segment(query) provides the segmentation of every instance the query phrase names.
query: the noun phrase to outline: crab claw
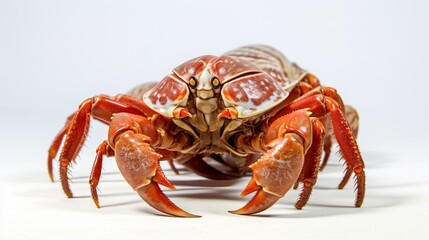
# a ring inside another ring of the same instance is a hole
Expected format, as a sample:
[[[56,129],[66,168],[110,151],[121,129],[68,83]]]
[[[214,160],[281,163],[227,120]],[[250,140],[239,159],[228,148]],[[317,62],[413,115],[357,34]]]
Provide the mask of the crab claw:
[[[258,213],[267,209],[270,207],[286,194],[288,190],[292,187],[298,178],[302,168],[304,160],[304,151],[302,143],[296,139],[298,138],[295,134],[288,134],[284,137],[273,141],[268,145],[268,151],[256,162],[249,167],[253,169],[253,177],[240,195],[243,196],[255,191],[257,192],[254,197],[243,207],[229,213],[238,214],[243,214],[245,215]]]
[[[160,184],[174,190],[175,188],[165,177],[159,165],[160,154],[156,153],[149,143],[150,142],[150,138],[142,134],[137,134],[131,131],[127,131],[121,135],[115,144],[115,156],[118,167],[125,179],[134,190],[137,191],[144,201],[154,208],[164,213],[180,217],[200,217],[189,213],[176,206],[162,191],[159,186]]]
[[[229,211],[230,213],[244,215],[254,214],[263,211],[267,209],[277,202],[281,197],[273,194],[268,193],[263,190],[262,191],[262,187],[258,185],[254,179],[255,178],[252,178],[247,186],[240,195],[242,197],[254,191],[258,191],[257,192],[254,196],[246,205],[239,209],[234,211]]]
[[[143,200],[152,207],[164,213],[175,216],[180,217],[200,217],[200,216],[189,213],[176,206],[162,191],[159,186],[156,182],[151,182],[151,183],[140,188],[136,190]]]

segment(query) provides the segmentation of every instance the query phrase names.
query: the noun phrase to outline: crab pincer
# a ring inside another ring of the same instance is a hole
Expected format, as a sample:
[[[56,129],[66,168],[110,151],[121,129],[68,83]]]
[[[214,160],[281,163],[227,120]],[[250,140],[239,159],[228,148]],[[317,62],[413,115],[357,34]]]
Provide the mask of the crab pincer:
[[[115,144],[115,156],[118,167],[125,179],[134,190],[137,191],[144,201],[154,208],[167,214],[180,217],[199,217],[199,216],[188,213],[175,205],[162,191],[159,186],[159,184],[163,185],[171,189],[175,190],[175,188],[165,177],[159,165],[160,154],[156,153],[150,145],[150,138],[144,135],[135,133],[131,131],[128,131],[120,135]]]
[[[229,213],[249,215],[257,213],[265,210],[270,207],[286,194],[291,187],[295,184],[301,172],[304,162],[305,154],[308,149],[312,139],[311,133],[312,129],[311,124],[310,113],[305,110],[300,110],[282,117],[273,122],[268,131],[264,141],[268,142],[266,148],[268,149],[257,162],[253,163],[250,167],[253,171],[253,177],[241,194],[242,197],[256,190],[256,195],[243,207]]]
[[[265,210],[270,207],[286,194],[289,189],[294,185],[300,173],[304,160],[304,150],[302,145],[292,134],[281,139],[273,141],[269,145],[270,150],[261,157],[257,162],[250,166],[253,171],[253,177],[241,194],[242,197],[256,190],[257,192],[254,197],[243,207],[235,211],[230,211],[231,213],[240,214],[254,214]]]

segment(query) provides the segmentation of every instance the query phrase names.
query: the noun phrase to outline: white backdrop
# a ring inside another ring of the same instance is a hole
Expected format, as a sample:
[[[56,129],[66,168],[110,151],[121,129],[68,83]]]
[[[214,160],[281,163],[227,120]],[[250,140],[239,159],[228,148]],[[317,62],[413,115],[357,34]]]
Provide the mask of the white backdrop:
[[[345,101],[358,109],[361,117],[359,142],[369,175],[368,193],[375,189],[382,192],[380,199],[369,194],[365,214],[352,211],[352,220],[367,222],[375,217],[370,214],[391,211],[390,215],[375,215],[382,219],[395,219],[396,215],[421,209],[415,201],[428,202],[428,144],[429,124],[427,60],[429,53],[428,3],[424,1],[257,1],[253,0],[233,1],[49,1],[0,0],[0,92],[3,99],[0,103],[1,193],[1,208],[14,209],[2,214],[2,222],[9,230],[2,229],[7,238],[21,238],[10,231],[19,229],[18,222],[33,223],[25,211],[33,209],[32,184],[46,191],[35,196],[44,203],[35,206],[50,212],[49,204],[57,204],[56,209],[49,216],[58,218],[66,216],[75,208],[72,216],[75,224],[87,212],[86,219],[101,218],[104,210],[110,218],[115,211],[132,211],[128,205],[94,210],[89,198],[82,204],[84,211],[71,201],[64,201],[59,184],[44,185],[48,181],[45,160],[48,146],[68,115],[86,98],[100,93],[111,94],[122,93],[143,82],[160,80],[174,67],[188,59],[203,54],[217,55],[240,46],[255,43],[272,45],[283,52],[290,59],[317,75],[325,85],[336,87]],[[286,215],[280,225],[303,220],[305,224],[320,224],[331,221],[336,225],[327,227],[355,234],[356,230],[350,226],[337,227],[343,220],[328,215],[306,217],[313,207],[322,211],[335,211],[331,208],[325,209],[315,203],[302,212],[287,210],[304,219],[287,219],[291,214],[280,208],[281,216]],[[95,147],[106,135],[106,127],[95,124],[91,131],[91,137],[75,168],[87,177]],[[180,222],[140,211],[131,218],[148,224],[154,218],[160,228],[171,221]],[[393,197],[402,199],[393,211],[373,204]],[[53,230],[44,229],[54,220],[41,219],[40,237],[53,236]],[[406,219],[389,226],[391,237],[403,237],[399,228]],[[383,237],[384,232],[368,224],[366,230],[368,235]],[[423,237],[422,224],[410,224],[415,237]],[[216,228],[206,217],[197,233]],[[429,222],[428,212],[415,215],[406,215],[423,222]],[[250,219],[232,217],[226,213],[215,220],[235,219],[237,224]],[[201,214],[212,205],[206,201],[201,207],[196,199]],[[239,200],[235,206],[220,205],[225,212],[241,205]],[[353,203],[353,193],[345,195],[348,206]],[[265,219],[255,218],[262,225],[274,222]],[[311,231],[312,226],[299,225],[295,228]],[[87,186],[83,184],[81,195],[89,194]],[[147,209],[140,201],[134,208]],[[260,227],[275,233],[280,229]],[[416,209],[408,210],[401,207],[415,205]],[[292,199],[284,204],[291,208]],[[125,222],[129,218],[125,215],[120,215]],[[328,233],[319,237],[333,237]],[[192,197],[184,202],[196,201]],[[297,235],[298,231],[284,235]],[[141,215],[149,219],[139,220]],[[117,171],[112,162],[112,171]],[[326,204],[335,204],[326,199]],[[405,189],[394,189],[401,185]],[[229,226],[217,225],[222,229]],[[108,192],[108,185],[102,188]],[[341,176],[341,164],[338,169]]]

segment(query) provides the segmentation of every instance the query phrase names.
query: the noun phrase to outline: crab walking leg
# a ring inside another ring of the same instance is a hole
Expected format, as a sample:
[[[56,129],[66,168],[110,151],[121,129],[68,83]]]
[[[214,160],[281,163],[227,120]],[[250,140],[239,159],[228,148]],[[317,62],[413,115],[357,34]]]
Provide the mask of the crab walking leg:
[[[103,156],[109,157],[110,156],[114,155],[114,153],[113,149],[109,146],[107,141],[103,141],[99,146],[96,151],[96,156],[93,165],[89,181],[91,193],[93,200],[98,209],[100,207],[97,190],[97,186],[98,186],[101,175],[102,166],[103,160]]]
[[[309,117],[310,113],[305,110],[300,110],[279,118],[272,123],[269,128],[265,137],[267,152],[262,155],[260,159],[249,167],[253,170],[253,177],[247,186],[242,192],[241,197],[255,191],[257,191],[254,197],[243,207],[235,211],[229,211],[235,214],[254,214],[265,210],[271,206],[287,193],[297,180],[301,172],[304,162],[304,157],[312,142],[312,125]]]
[[[353,136],[356,138],[358,134],[359,122],[359,117],[357,111],[353,107],[349,105],[345,105],[345,116],[353,133]],[[353,173],[353,169],[349,167],[346,168],[344,176],[342,180],[339,184],[338,187],[339,189],[343,189],[348,182]],[[326,165],[328,159],[324,160],[324,164]]]
[[[354,136],[352,130],[347,122],[343,113],[339,108],[338,104],[331,98],[327,97],[326,100],[328,110],[332,113],[332,120],[334,132],[335,136],[340,147],[342,153],[349,167],[354,173],[356,177],[356,184],[357,192],[355,204],[356,207],[360,207],[362,205],[365,193],[365,180],[364,163],[359,150]]]
[[[323,171],[327,164],[331,153],[332,143],[332,138],[333,136],[328,133],[325,138],[324,145],[323,150],[324,148],[324,156],[322,162],[320,166],[320,171]]]
[[[125,105],[139,110],[141,115],[143,115],[147,117],[150,117],[157,113],[150,108],[142,101],[128,95],[123,94],[119,94],[112,98],[116,101]]]
[[[342,181],[342,185],[346,183],[349,176],[348,170],[353,171],[356,177],[356,197],[355,206],[359,207],[362,205],[365,193],[365,174],[364,169],[365,165],[360,153],[353,131],[348,122],[340,105],[334,98],[320,94],[315,95],[311,95],[306,98],[302,98],[293,102],[284,109],[284,112],[291,112],[297,109],[307,108],[311,112],[313,117],[323,117],[330,113],[331,121],[334,134],[346,163],[347,167],[346,174]],[[338,95],[336,99],[341,99]]]
[[[353,107],[349,105],[345,105],[345,116],[350,127],[351,128],[355,138],[357,138],[358,134],[359,126],[359,116],[357,110]]]
[[[334,134],[332,131],[332,121],[330,115],[328,115],[324,120],[327,133],[325,138],[324,151],[325,152],[322,163],[320,167],[320,171],[324,171],[323,170],[326,166],[328,162],[331,151],[332,144],[332,140],[334,136]],[[358,135],[359,125],[359,117],[358,113],[356,109],[349,105],[345,105],[345,116],[348,123],[356,139]],[[347,177],[347,180],[343,179],[344,185],[347,183],[348,179]],[[348,176],[350,177],[351,175],[351,171]]]
[[[335,89],[330,87],[316,87],[293,100],[290,104],[287,105],[276,113],[273,119],[276,119],[298,109],[302,109],[309,108],[313,115],[311,116],[323,117],[326,115],[326,111],[318,106],[319,105],[314,106],[308,105],[308,99],[312,99],[315,96],[325,96],[330,97],[335,100],[338,104],[340,109],[344,112],[345,106],[342,99]]]
[[[57,136],[54,141],[55,145],[53,149],[55,150],[57,146],[56,142],[61,142],[62,137],[65,137],[63,132],[67,128],[66,138],[59,158],[60,172],[60,177],[63,190],[68,197],[72,197],[73,195],[69,186],[68,169],[69,165],[75,160],[86,138],[89,127],[91,116],[105,123],[109,123],[113,113],[122,112],[127,112],[140,114],[140,111],[109,98],[105,96],[95,96],[97,97],[90,98],[82,102],[79,108],[70,121],[68,121],[63,129]],[[48,159],[48,167],[52,159],[50,156]],[[52,169],[50,169],[50,174],[52,173]]]
[[[183,210],[170,201],[168,197],[159,189],[159,184],[163,185],[171,189],[175,190],[175,188],[166,178],[160,167],[159,162],[162,157],[152,146],[158,143],[161,137],[155,127],[146,117],[124,113],[119,113],[114,115],[109,128],[109,145],[114,147],[116,162],[121,173],[130,186],[141,196],[144,201],[154,208],[160,211],[174,216],[185,217],[199,217]]]
[[[56,156],[57,155],[63,139],[70,127],[72,121],[76,113],[73,113],[68,117],[64,126],[55,137],[48,151],[48,159],[47,163],[48,169],[48,173],[51,181],[54,182],[53,167],[53,160]]]
[[[321,158],[324,138],[325,136],[325,130],[323,124],[319,120],[315,119],[313,123],[313,140],[312,144],[310,148],[306,154],[303,169],[301,176],[299,180],[303,182],[303,188],[298,200],[294,206],[298,209],[302,209],[307,203],[312,191],[313,187],[316,183],[319,169],[319,163]]]

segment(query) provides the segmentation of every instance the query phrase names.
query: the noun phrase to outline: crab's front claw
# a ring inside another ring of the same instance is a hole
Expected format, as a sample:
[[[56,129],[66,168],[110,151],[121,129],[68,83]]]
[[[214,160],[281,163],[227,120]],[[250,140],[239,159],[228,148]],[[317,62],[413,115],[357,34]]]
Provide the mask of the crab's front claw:
[[[175,216],[180,217],[200,217],[200,216],[189,213],[176,206],[162,191],[159,186],[156,182],[151,182],[151,183],[140,188],[136,190],[143,200],[152,207],[164,213]]]
[[[231,213],[235,214],[246,215],[255,214],[263,211],[267,209],[276,203],[281,197],[277,196],[277,195],[266,192],[262,189],[262,187],[256,184],[253,179],[252,179],[248,186],[241,195],[241,196],[245,196],[244,192],[246,191],[250,191],[250,188],[257,189],[258,189],[256,194],[254,196],[246,205],[239,209],[234,211],[228,211]],[[253,186],[249,187],[251,184]]]
[[[250,166],[253,171],[253,177],[247,186],[241,194],[243,196],[257,190],[257,192],[253,198],[243,207],[229,213],[248,215],[258,213],[267,209],[284,196],[297,180],[301,171],[304,161],[304,148],[300,137],[295,134],[286,134],[283,138],[279,138],[268,144],[268,151],[255,163]]]
[[[121,135],[115,144],[115,156],[118,167],[125,179],[134,190],[138,192],[142,199],[152,207],[164,213],[180,217],[200,217],[189,213],[176,206],[162,191],[159,186],[160,184],[174,190],[175,188],[165,177],[159,165],[159,160],[162,156],[154,151],[154,150],[150,145],[150,138],[142,134],[137,134],[131,131],[127,131]]]

